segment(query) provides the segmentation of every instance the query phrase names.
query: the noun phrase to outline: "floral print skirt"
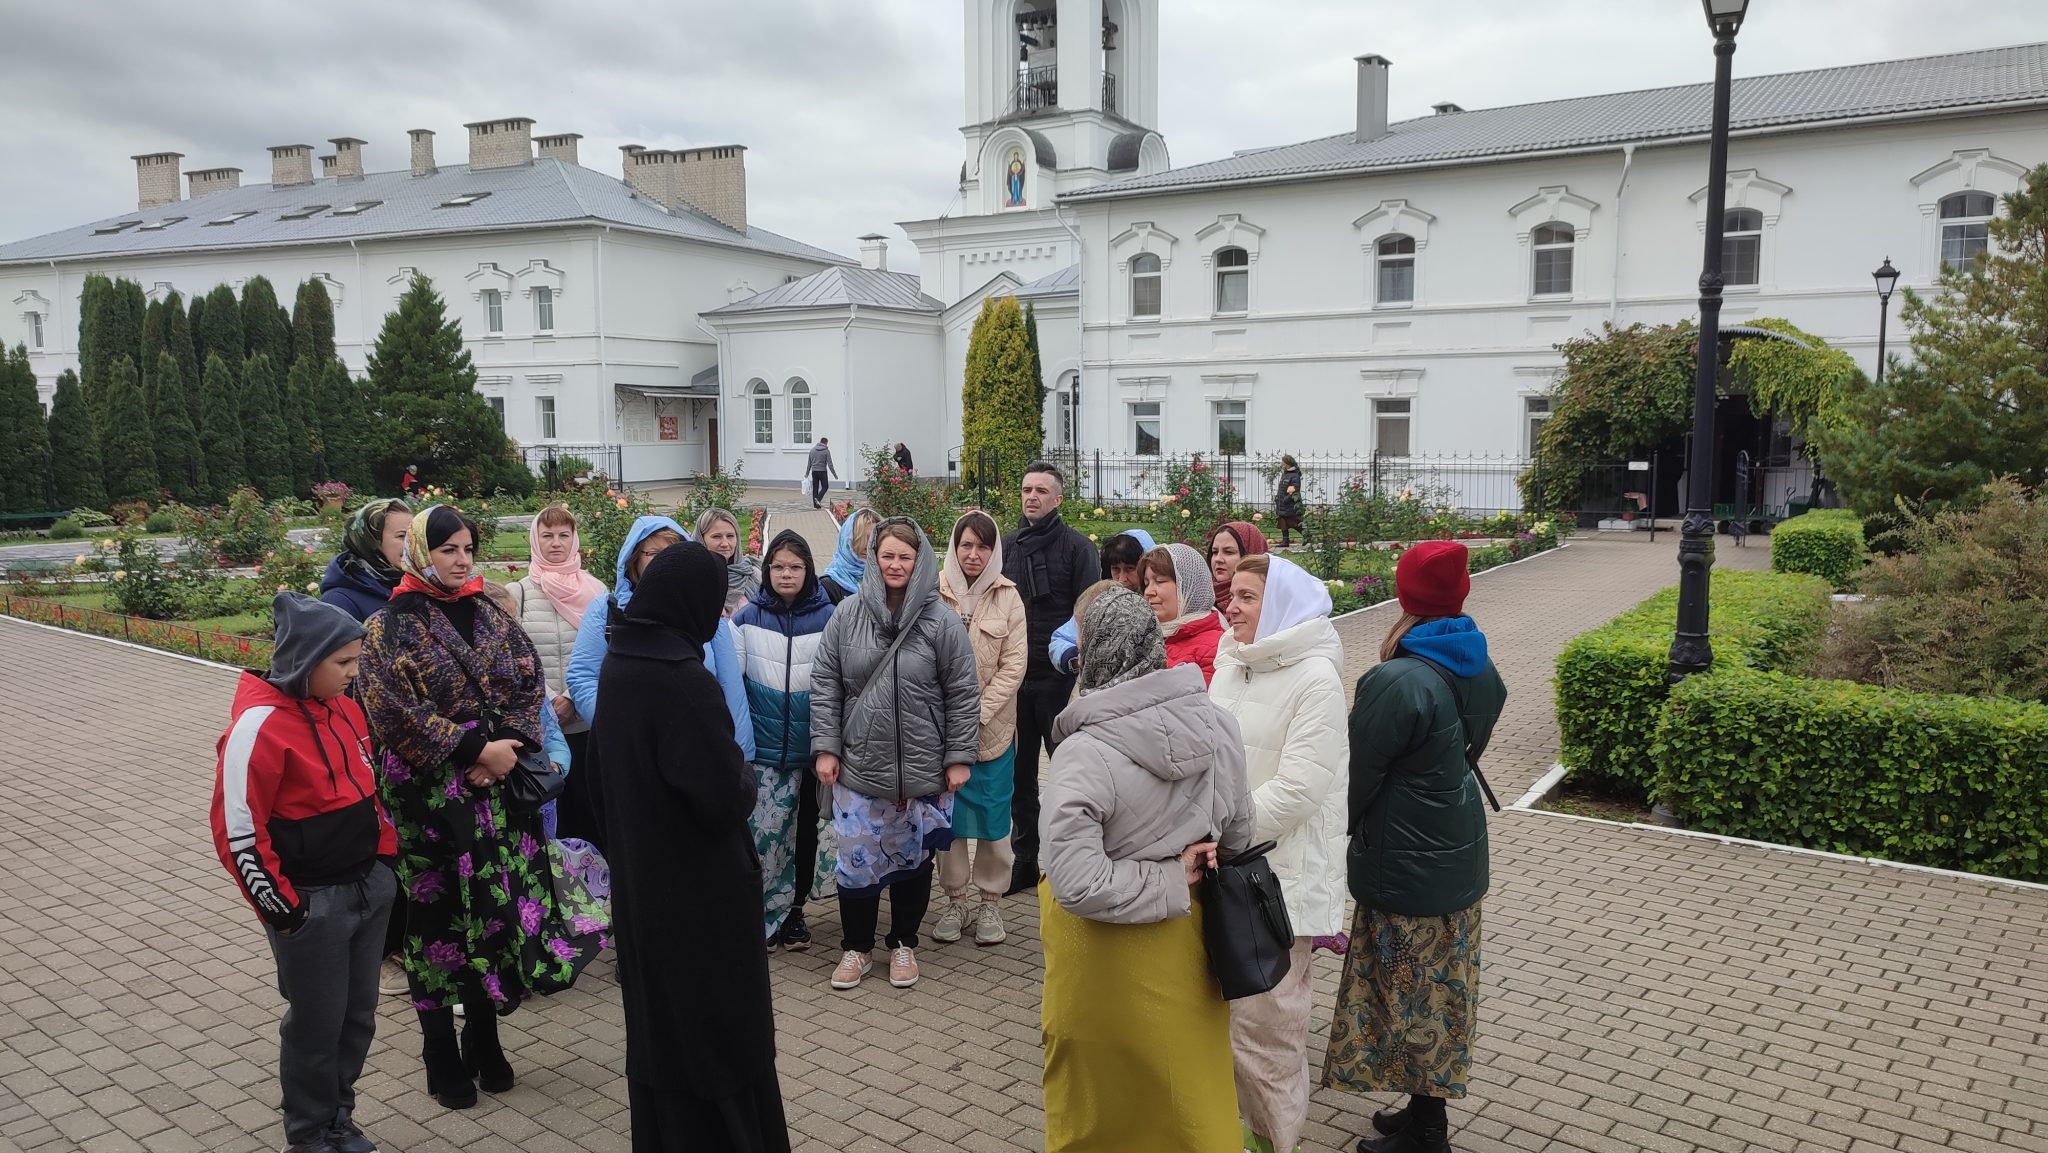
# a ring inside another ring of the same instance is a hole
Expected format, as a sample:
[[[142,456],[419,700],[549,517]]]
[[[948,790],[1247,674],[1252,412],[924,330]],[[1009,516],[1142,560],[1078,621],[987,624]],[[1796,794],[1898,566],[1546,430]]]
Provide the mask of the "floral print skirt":
[[[805,777],[802,771],[786,771],[760,764],[753,764],[758,786],[756,804],[749,821],[762,866],[766,939],[773,940],[795,902],[795,826],[799,809],[800,793]]]
[[[1472,1045],[1476,1033],[1481,962],[1481,905],[1477,903],[1447,916],[1413,917],[1358,908],[1335,1004],[1322,1085],[1358,1093],[1398,1093],[1458,1099],[1466,1096]]]
[[[928,853],[949,848],[954,838],[952,824],[953,794],[944,792],[901,802],[888,798],[870,798],[840,784],[832,785],[832,828],[836,839],[835,883],[840,896],[859,897],[879,894],[891,884],[919,870]]]

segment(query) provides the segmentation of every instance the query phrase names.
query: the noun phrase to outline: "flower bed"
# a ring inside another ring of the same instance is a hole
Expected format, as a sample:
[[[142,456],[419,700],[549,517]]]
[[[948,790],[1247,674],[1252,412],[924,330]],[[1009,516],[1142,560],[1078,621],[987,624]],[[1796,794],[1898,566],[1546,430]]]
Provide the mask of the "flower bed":
[[[0,611],[11,617],[101,636],[107,636],[245,668],[268,668],[272,655],[272,644],[267,638],[221,631],[209,631],[173,622],[150,620],[107,611],[0,593]]]

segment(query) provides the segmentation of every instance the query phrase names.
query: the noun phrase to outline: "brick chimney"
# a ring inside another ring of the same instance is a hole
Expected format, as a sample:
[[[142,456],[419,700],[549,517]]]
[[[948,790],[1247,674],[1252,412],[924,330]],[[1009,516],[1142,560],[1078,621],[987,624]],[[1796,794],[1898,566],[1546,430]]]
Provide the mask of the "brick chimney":
[[[313,182],[312,161],[313,150],[310,144],[289,144],[268,148],[272,158],[272,186],[280,188],[309,185]]]
[[[686,207],[694,209],[741,233],[747,230],[746,187],[743,146],[723,146],[678,150],[646,150],[635,144],[621,147],[625,181],[634,191],[669,208]]]
[[[868,269],[887,270],[887,240],[882,234],[868,234],[857,238],[861,241],[860,256],[862,267]]]
[[[535,142],[539,156],[544,158],[551,157],[570,165],[578,165],[578,143],[582,134],[567,133],[538,137]]]
[[[425,129],[415,129],[409,131],[411,163],[411,175],[417,177],[434,174],[438,171],[435,161],[433,146],[434,131]]]
[[[132,155],[137,167],[138,191],[138,210],[146,210],[181,200],[180,162],[184,154],[173,152]]]
[[[189,185],[189,197],[197,198],[208,193],[240,187],[242,169],[235,167],[224,167],[211,169],[190,171],[186,175]]]
[[[469,166],[472,171],[531,164],[533,158],[531,129],[534,122],[531,118],[515,117],[466,124],[469,134]]]
[[[1357,78],[1355,142],[1363,144],[1380,139],[1388,134],[1388,98],[1391,61],[1375,53],[1356,57],[1358,67]]]
[[[334,163],[327,174],[342,179],[360,179],[364,174],[362,147],[367,142],[359,138],[344,137],[330,139],[336,148]]]

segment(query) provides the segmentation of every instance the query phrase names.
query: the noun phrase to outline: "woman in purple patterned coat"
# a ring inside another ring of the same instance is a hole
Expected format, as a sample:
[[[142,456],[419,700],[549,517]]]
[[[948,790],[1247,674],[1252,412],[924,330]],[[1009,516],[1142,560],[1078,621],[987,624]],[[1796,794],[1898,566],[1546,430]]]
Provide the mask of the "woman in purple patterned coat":
[[[419,512],[408,541],[403,577],[389,606],[369,623],[362,664],[363,701],[383,750],[381,792],[399,830],[398,872],[408,928],[401,957],[421,1024],[429,1092],[447,1109],[473,1106],[478,1082],[491,1093],[509,1091],[515,1078],[498,1040],[496,1018],[513,1010],[530,988],[521,953],[529,937],[540,933],[553,894],[539,815],[509,812],[499,784],[513,771],[521,742],[539,744],[546,687],[538,653],[518,624],[488,600],[475,566],[475,527],[454,508],[436,505]],[[454,1027],[453,1006],[459,1002],[466,1013],[459,1047]]]

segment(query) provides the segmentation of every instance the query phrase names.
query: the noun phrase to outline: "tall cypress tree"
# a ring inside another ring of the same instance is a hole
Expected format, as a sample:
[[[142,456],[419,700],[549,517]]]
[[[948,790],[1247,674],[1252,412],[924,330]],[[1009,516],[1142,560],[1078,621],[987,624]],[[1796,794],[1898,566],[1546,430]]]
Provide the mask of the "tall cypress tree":
[[[1040,349],[1038,329],[1035,314],[1035,302],[1026,301],[1024,312],[1024,322],[1029,359],[1028,378],[1033,383],[1039,410],[1042,414],[1048,391],[1044,381],[1043,364]]]
[[[189,394],[176,356],[167,349],[160,353],[153,379],[156,384],[158,406],[154,426],[158,472],[163,485],[178,502],[189,504],[204,503],[208,497],[203,456],[195,425],[191,418]]]
[[[162,487],[157,467],[153,434],[134,360],[120,356],[109,365],[107,381],[107,422],[101,445],[108,497],[112,503],[160,500]]]
[[[38,512],[49,511],[47,430],[27,346],[19,344],[0,364],[0,511]]]
[[[301,358],[293,363],[283,382],[280,400],[295,496],[302,499],[309,495],[312,484],[329,478],[319,454],[321,440],[318,413],[319,370],[310,358]]]
[[[274,287],[268,279],[260,275],[252,277],[244,284],[241,297],[241,315],[244,332],[244,348],[247,356],[264,355],[269,357],[275,370],[281,372],[289,362],[291,335],[288,323],[279,324],[280,311]]]
[[[500,485],[516,491],[522,480],[530,487],[531,475],[513,461],[503,428],[487,402],[475,391],[476,374],[458,323],[447,320],[443,301],[426,277],[416,276],[394,312],[388,314],[368,362],[373,408],[384,420],[383,453],[377,476],[395,485],[406,464],[417,464],[424,482],[446,484],[467,492],[487,492]]]
[[[98,365],[97,344],[99,329],[98,321],[103,295],[112,293],[112,281],[104,274],[90,273],[84,278],[81,288],[78,321],[79,328],[77,345],[81,386],[94,375],[93,370]],[[89,409],[96,407],[94,395],[88,393],[86,397]]]
[[[1026,327],[1016,300],[1008,296],[986,300],[974,324],[967,351],[962,389],[963,468],[971,481],[978,467],[979,450],[985,447],[997,452],[1004,479],[1012,477],[1041,450],[1043,409],[1037,398]]]
[[[167,319],[167,338],[166,349],[176,358],[181,380],[186,390],[188,415],[194,419],[196,429],[197,405],[193,402],[196,397],[200,378],[198,357],[186,308],[179,294],[173,291],[164,302]]]
[[[203,292],[193,297],[187,307],[188,329],[192,337],[195,362],[203,366],[209,351],[205,344],[205,332],[203,326],[204,313],[207,297]]]
[[[48,423],[50,447],[50,490],[52,507],[56,509],[106,509],[107,503],[101,470],[97,433],[77,374],[67,369],[58,379]]]
[[[238,403],[243,429],[245,470],[248,482],[267,498],[274,500],[295,496],[290,451],[280,404],[278,380],[270,358],[266,353],[256,353],[244,363]]]
[[[238,378],[246,355],[240,305],[232,288],[222,283],[210,291],[205,299],[203,326],[194,332],[203,347],[198,353],[201,358],[218,355]]]
[[[341,480],[360,492],[374,491],[372,468],[374,436],[363,383],[350,375],[345,365],[337,358],[329,358],[322,367],[319,382],[319,420],[327,479]]]
[[[335,358],[335,320],[332,302],[323,283],[315,278],[301,283],[297,292],[293,316],[293,359],[311,355],[323,370],[327,361]]]
[[[138,367],[146,407],[153,421],[158,411],[157,384],[155,374],[160,354],[168,348],[168,312],[164,301],[149,301],[146,306],[142,330],[140,356]]]
[[[126,280],[107,282],[100,276],[102,283],[90,292],[91,304],[82,314],[80,373],[85,396],[94,415],[96,429],[103,429],[107,410],[108,377],[114,362],[125,357],[133,364],[140,355],[143,299],[139,284]]]
[[[245,448],[238,402],[239,382],[234,372],[219,355],[209,355],[199,391],[199,436],[208,490],[213,500],[224,505],[245,482],[244,458]]]

